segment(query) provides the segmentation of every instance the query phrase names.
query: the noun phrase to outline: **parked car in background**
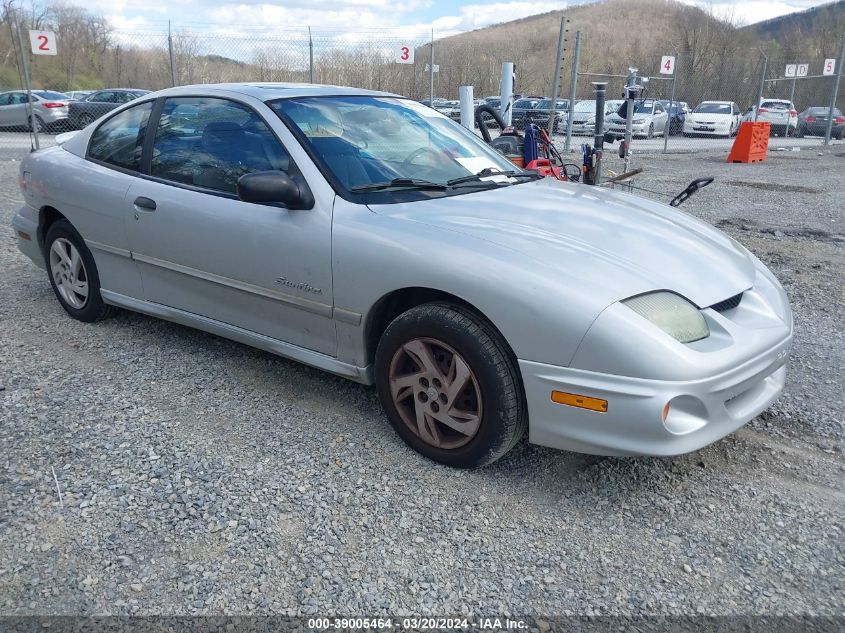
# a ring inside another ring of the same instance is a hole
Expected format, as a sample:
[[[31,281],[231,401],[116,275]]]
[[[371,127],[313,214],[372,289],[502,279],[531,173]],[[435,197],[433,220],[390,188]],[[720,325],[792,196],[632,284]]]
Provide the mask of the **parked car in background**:
[[[632,130],[632,135],[636,137],[651,138],[656,135],[661,136],[668,133],[668,125],[669,119],[668,114],[660,102],[652,99],[648,99],[634,102],[634,108]],[[617,112],[607,118],[606,134],[612,137],[621,139],[625,137],[626,129],[626,119]]]
[[[432,99],[423,99],[419,102],[424,105],[435,108],[440,105],[442,105],[447,100],[440,98],[436,98]]]
[[[766,409],[783,390],[794,322],[784,290],[764,264],[733,239],[692,215],[643,197],[554,179],[519,169],[480,138],[419,103],[390,94],[343,87],[261,83],[170,88],[131,103],[55,146],[27,154],[20,163],[22,201],[5,236],[16,235],[18,248],[42,268],[58,302],[69,316],[86,323],[104,319],[115,305],[213,333],[376,387],[389,422],[408,445],[430,459],[455,467],[479,467],[499,459],[527,436],[535,444],[602,455],[674,455],[694,451],[732,433]],[[27,300],[37,301],[46,328],[57,324],[42,298],[27,286]],[[369,420],[353,420],[358,434],[386,443]],[[174,112],[189,110],[191,126],[174,125]],[[78,340],[85,336],[82,326],[72,328]]]
[[[771,125],[771,135],[780,135],[791,136],[797,128],[798,118],[798,113],[793,103],[789,100],[777,99],[765,99],[760,102],[757,112],[756,121],[768,121]],[[755,108],[753,105],[745,115],[743,120],[750,121],[755,121]]]
[[[692,112],[686,115],[683,130],[683,136],[721,136],[729,138],[737,133],[741,120],[741,113],[739,108],[734,102],[720,101],[703,101]]]
[[[35,128],[39,131],[51,131],[60,129],[66,126],[68,115],[68,105],[70,101],[65,93],[43,90],[33,90],[29,99],[25,90],[0,93],[0,128],[11,128],[21,131],[31,130],[32,124],[28,103],[31,101],[35,122]]]
[[[108,89],[95,92],[80,101],[74,101],[70,103],[68,118],[69,125],[74,129],[82,129],[104,114],[122,105],[149,93],[149,91],[138,89]]]
[[[665,100],[660,101],[669,114],[670,120],[669,135],[682,134],[687,111],[685,108],[686,104],[684,102]]]
[[[512,124],[518,129],[523,129],[526,123],[525,120],[529,112],[535,110],[539,104],[543,99],[539,97],[528,97],[515,100],[512,106]],[[546,116],[548,117],[548,112]]]
[[[795,131],[795,137],[814,136],[824,136],[827,132],[827,128],[831,115],[829,107],[825,106],[809,107],[797,116],[797,125]],[[838,108],[834,108],[832,113],[833,119],[833,124],[831,128],[831,138],[835,138],[841,140],[845,137],[845,117]]]
[[[460,102],[457,100],[446,100],[439,105],[434,107],[437,111],[455,120],[460,119]]]
[[[74,91],[70,91],[66,93],[70,100],[81,100],[95,92],[94,90],[76,90]]]
[[[572,135],[594,135],[595,131],[596,115],[596,100],[585,100],[577,102],[571,112],[572,118]],[[604,113],[605,119],[604,128],[607,129],[607,120],[610,115],[616,113],[621,106],[623,102],[622,100],[606,100]],[[567,121],[565,117],[561,123],[561,133],[566,131]]]

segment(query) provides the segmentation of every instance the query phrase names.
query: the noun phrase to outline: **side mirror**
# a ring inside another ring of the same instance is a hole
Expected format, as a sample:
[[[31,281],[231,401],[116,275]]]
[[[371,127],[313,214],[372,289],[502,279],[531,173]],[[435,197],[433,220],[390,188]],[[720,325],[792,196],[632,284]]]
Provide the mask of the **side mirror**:
[[[277,170],[253,172],[242,176],[237,180],[237,194],[240,200],[251,203],[262,204],[284,204],[287,208],[295,210],[312,208],[314,204],[314,198],[307,185],[300,179],[295,179],[283,172]]]

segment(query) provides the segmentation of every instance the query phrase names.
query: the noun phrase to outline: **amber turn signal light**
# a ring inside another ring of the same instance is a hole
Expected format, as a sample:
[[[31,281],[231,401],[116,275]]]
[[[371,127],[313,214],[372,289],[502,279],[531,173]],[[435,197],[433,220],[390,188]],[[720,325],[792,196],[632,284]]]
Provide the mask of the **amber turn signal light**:
[[[558,391],[551,391],[551,399],[554,403],[605,413],[608,409],[608,402],[605,400],[582,395]]]

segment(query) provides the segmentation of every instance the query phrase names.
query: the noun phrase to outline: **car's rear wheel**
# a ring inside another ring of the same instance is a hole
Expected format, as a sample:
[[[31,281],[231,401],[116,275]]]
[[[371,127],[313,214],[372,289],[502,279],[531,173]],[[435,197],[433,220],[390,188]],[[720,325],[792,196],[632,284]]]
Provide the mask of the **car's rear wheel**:
[[[451,305],[436,303],[415,307],[400,315],[388,326],[378,346],[375,365],[377,387],[381,401],[394,429],[407,444],[428,458],[453,467],[474,468],[489,464],[507,453],[524,434],[527,426],[527,413],[516,361],[498,332],[487,322],[468,310]]]
[[[67,313],[74,318],[86,322],[93,322],[104,318],[111,313],[112,308],[104,303],[100,294],[100,286],[98,274],[93,257],[81,237],[71,224],[64,220],[59,220],[50,225],[45,238],[45,258],[51,285],[58,300]]]
[[[649,139],[653,138],[654,134],[654,125],[655,124],[651,123],[648,129],[647,133],[646,138]]]
[[[79,124],[81,129],[83,129],[89,125],[95,120],[94,116],[88,113],[84,113],[79,116]]]

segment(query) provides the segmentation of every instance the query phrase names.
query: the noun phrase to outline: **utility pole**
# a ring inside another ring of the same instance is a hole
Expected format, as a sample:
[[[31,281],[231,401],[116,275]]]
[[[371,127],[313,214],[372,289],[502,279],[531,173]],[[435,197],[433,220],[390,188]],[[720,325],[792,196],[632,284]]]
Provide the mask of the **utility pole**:
[[[551,95],[551,106],[547,128],[550,137],[554,134],[554,126],[556,115],[556,104],[559,88],[560,75],[566,39],[565,37],[567,20],[564,15],[560,19],[559,36],[557,50],[557,55]]]
[[[171,23],[168,19],[168,46],[170,66],[171,81],[171,85],[175,87],[176,85],[175,67],[174,62],[173,47],[172,40]]]
[[[825,145],[829,145],[832,131],[834,117],[833,115],[837,100],[841,77],[843,73],[843,64],[845,64],[845,33],[843,33],[840,45],[840,49],[838,57],[837,64],[835,71],[834,84],[831,96],[828,120],[824,143]]]
[[[40,143],[38,133],[37,119],[32,106],[32,95],[28,64],[28,53],[24,48],[20,24],[20,20],[17,12],[14,13],[18,40],[21,53],[21,58],[25,87],[27,95],[27,110],[30,122],[30,127],[33,136],[35,149],[40,149]]]
[[[313,42],[310,25],[308,26],[309,44],[309,83],[314,84],[314,77],[313,70],[314,72],[313,53]]]
[[[565,151],[569,151],[571,143],[573,121],[574,109],[577,93],[577,86],[578,70],[580,61],[581,31],[576,31],[576,37],[571,76],[569,107],[567,119],[566,132]]]
[[[435,59],[434,54],[434,30],[433,27],[431,31],[430,54],[430,100],[429,105],[433,108],[434,90],[434,63]]]
[[[757,100],[754,109],[754,122],[758,120],[760,102],[762,103],[764,87],[766,79],[768,66],[768,56],[761,50],[761,54],[763,57],[763,67],[758,91]]]

